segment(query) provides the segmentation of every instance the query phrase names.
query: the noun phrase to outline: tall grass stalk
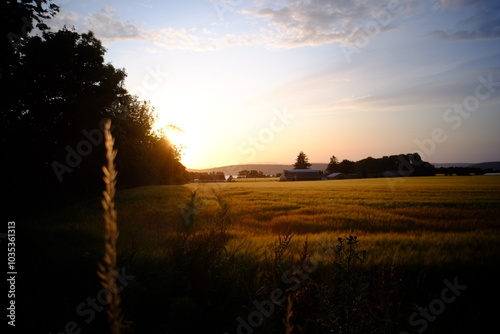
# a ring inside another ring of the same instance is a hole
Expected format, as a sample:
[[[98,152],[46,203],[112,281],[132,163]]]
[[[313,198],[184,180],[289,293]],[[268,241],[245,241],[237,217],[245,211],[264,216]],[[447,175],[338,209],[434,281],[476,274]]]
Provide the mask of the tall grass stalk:
[[[107,313],[111,331],[112,334],[119,334],[122,320],[121,316],[120,301],[116,279],[118,274],[117,263],[117,241],[119,233],[117,225],[117,214],[114,204],[116,188],[115,189],[117,173],[114,161],[118,152],[113,149],[114,141],[110,131],[112,121],[108,120],[105,124],[104,132],[107,166],[103,166],[105,189],[103,193],[102,205],[104,210],[105,232],[105,250],[103,260],[99,265],[98,275],[101,280],[101,285],[109,292],[106,294],[107,306]]]
[[[294,327],[292,320],[293,314],[293,299],[292,294],[289,294],[287,298],[287,302],[286,313],[285,317],[283,321],[285,326],[285,334],[292,334]]]

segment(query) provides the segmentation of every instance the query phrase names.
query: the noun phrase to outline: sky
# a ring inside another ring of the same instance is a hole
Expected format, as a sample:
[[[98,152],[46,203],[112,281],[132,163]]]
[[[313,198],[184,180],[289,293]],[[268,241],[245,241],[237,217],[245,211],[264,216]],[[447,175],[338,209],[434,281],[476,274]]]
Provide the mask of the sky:
[[[182,162],[188,168],[206,168],[237,164],[266,163],[293,164],[300,150],[304,152],[312,163],[329,162],[331,156],[355,161],[371,156],[375,158],[394,154],[418,152],[424,160],[434,163],[475,163],[500,160],[500,0],[437,0],[421,1],[297,0],[293,1],[247,0],[57,0],[61,11],[50,23],[55,30],[64,26],[82,32],[92,31],[107,49],[106,61],[127,72],[126,87],[129,92],[149,101],[158,115],[157,127],[173,124],[182,129],[180,133],[170,132],[170,141],[183,146]]]

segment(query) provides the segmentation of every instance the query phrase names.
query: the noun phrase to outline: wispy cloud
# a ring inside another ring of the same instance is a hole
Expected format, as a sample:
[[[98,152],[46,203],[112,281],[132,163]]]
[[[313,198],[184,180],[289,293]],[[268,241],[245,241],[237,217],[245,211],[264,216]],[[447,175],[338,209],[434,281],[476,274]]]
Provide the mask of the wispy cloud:
[[[137,39],[141,37],[141,30],[136,26],[128,22],[125,22],[116,16],[114,8],[108,6],[104,6],[99,13],[94,13],[84,18],[84,24],[86,28],[94,32],[99,37],[105,40],[133,39]]]
[[[315,1],[302,1],[286,2],[278,6],[273,2],[269,1],[257,10],[242,11],[242,13],[263,19],[267,25],[267,29],[273,37],[274,46],[283,47],[316,46],[337,42],[348,43],[353,43],[358,32],[370,25],[376,24],[380,32],[391,30],[396,25],[392,17],[396,15],[403,15],[413,10],[416,6],[416,1],[377,1],[317,0]]]
[[[387,15],[394,15],[395,11],[402,13],[412,10],[415,0],[405,2],[380,0],[368,2],[364,1],[330,0],[302,1],[291,2],[257,1],[253,6],[254,10],[239,8],[235,12],[241,16],[241,22],[252,22],[245,31],[233,34],[227,33],[219,34],[215,31],[207,29],[193,30],[188,27],[178,28],[167,27],[159,30],[153,30],[144,28],[123,20],[117,16],[115,10],[109,6],[103,7],[98,13],[94,13],[82,18],[66,13],[60,13],[53,26],[72,25],[93,31],[97,37],[106,42],[135,39],[148,41],[167,48],[198,50],[196,51],[213,50],[241,45],[264,45],[272,49],[281,48],[292,48],[304,46],[317,46],[337,42],[352,43],[357,32],[371,22],[387,19]],[[395,27],[392,19],[390,24],[380,26],[380,31],[386,31]]]
[[[498,1],[484,0],[458,0],[454,1],[448,0],[441,0],[432,8],[436,11],[445,11],[450,10],[457,11],[462,10],[466,11],[467,16],[455,23],[453,27],[448,30],[436,30],[429,33],[431,35],[444,40],[463,40],[486,39],[496,39],[500,38],[500,4]]]
[[[53,30],[58,30],[63,28],[64,27],[71,28],[77,25],[80,19],[80,17],[76,12],[70,11],[61,11],[53,18],[48,23]]]
[[[251,9],[244,9],[241,5],[234,11],[241,17],[240,24],[247,24],[245,29],[230,33],[221,30],[217,30],[218,26],[192,28],[194,27],[151,29],[120,19],[113,7],[105,6],[99,12],[80,17],[74,12],[62,12],[51,23],[53,27],[60,28],[64,25],[93,31],[97,37],[108,43],[124,40],[139,40],[152,43],[162,48],[201,51],[210,51],[244,45],[263,45],[271,49],[284,49],[308,46],[319,46],[334,43],[354,44],[360,33],[376,29],[378,34],[396,29],[400,20],[416,13],[420,5],[416,0],[375,0],[371,1],[351,0],[314,0],[280,1],[260,0],[254,2]],[[428,34],[442,39],[463,40],[482,38],[500,38],[500,2],[485,0],[438,0],[432,8],[435,13],[467,9],[468,16],[458,22],[448,31],[436,30]]]
[[[200,29],[176,28],[168,27],[161,29],[149,29],[121,19],[116,13],[115,9],[109,6],[105,6],[99,12],[90,14],[84,17],[80,17],[77,13],[69,11],[61,12],[49,23],[53,30],[59,30],[65,26],[69,28],[75,27],[78,31],[85,30],[90,30],[100,39],[105,43],[111,43],[126,40],[134,40],[148,42],[160,47],[171,49],[202,51],[208,51],[217,50],[233,46],[253,44],[264,36],[257,34],[248,35],[244,36],[231,34],[227,34],[220,36],[214,31],[207,28]]]

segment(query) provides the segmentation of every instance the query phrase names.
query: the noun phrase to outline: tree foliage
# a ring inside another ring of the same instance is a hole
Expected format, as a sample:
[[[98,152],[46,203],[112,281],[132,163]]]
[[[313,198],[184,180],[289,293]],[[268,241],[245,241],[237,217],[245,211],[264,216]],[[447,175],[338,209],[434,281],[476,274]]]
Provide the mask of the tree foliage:
[[[189,172],[189,180],[192,182],[221,182],[226,180],[224,172]]]
[[[355,174],[359,177],[378,177],[413,176],[430,176],[435,175],[435,170],[434,166],[427,162],[423,161],[418,153],[412,153],[408,154],[404,154],[385,156],[378,158],[369,157],[355,162],[345,159],[338,163],[333,163],[336,161],[336,157],[332,156],[330,163],[327,168],[328,173],[340,172],[347,174]]]
[[[186,179],[186,172],[180,161],[179,152],[163,137],[153,133],[154,110],[149,103],[129,94],[124,87],[125,71],[105,62],[104,57],[106,51],[101,42],[90,32],[81,34],[65,29],[54,32],[46,30],[36,36],[28,36],[29,28],[15,49],[4,43],[2,53],[11,55],[8,61],[2,63],[0,81],[7,91],[0,103],[0,129],[2,133],[0,148],[3,156],[1,168],[2,196],[5,203],[17,203],[21,198],[42,207],[62,204],[68,201],[98,195],[103,186],[101,167],[103,163],[102,127],[106,119],[112,119],[112,132],[116,139],[118,178],[118,188],[152,184],[183,183]],[[23,20],[36,23],[52,15],[57,8],[45,1],[8,1],[0,5],[18,18],[11,18],[10,25],[2,24],[2,30],[18,33],[15,23]]]
[[[335,172],[339,164],[339,162],[336,156],[334,154],[330,159],[330,161],[326,169],[326,170],[328,173],[332,173]]]
[[[0,79],[11,78],[13,69],[17,66],[19,54],[18,48],[28,39],[29,35],[35,27],[39,30],[43,31],[47,29],[47,25],[43,22],[58,13],[60,7],[46,0],[4,0],[0,2],[0,32],[2,36],[0,44],[0,59],[2,59],[2,66],[0,66]],[[8,87],[2,85],[3,89]]]
[[[266,177],[262,171],[252,170],[243,170],[238,172],[238,177],[241,178],[262,178]]]
[[[294,169],[309,169],[311,165],[309,162],[307,155],[302,151],[300,151],[293,166],[294,166]]]

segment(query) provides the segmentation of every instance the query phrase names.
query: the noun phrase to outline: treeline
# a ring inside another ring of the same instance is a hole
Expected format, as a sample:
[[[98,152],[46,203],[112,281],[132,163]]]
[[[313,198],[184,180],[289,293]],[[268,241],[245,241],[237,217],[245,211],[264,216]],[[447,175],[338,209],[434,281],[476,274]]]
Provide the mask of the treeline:
[[[225,175],[224,172],[189,172],[188,174],[188,178],[190,182],[217,182],[226,181]]]
[[[188,172],[188,178],[190,182],[211,182],[232,181],[233,179],[233,175],[229,175],[227,179],[224,172],[221,171],[217,172]],[[252,170],[240,170],[235,178],[262,178],[273,177],[269,175],[265,175],[262,171]],[[279,176],[282,174],[279,173],[275,176]]]
[[[112,132],[117,150],[118,188],[133,187],[142,185],[182,183],[187,180],[187,173],[180,161],[180,152],[161,135],[152,132],[155,119],[154,107],[132,95],[124,88],[125,72],[104,61],[105,50],[100,41],[90,32],[82,34],[67,29],[51,32],[45,23],[59,11],[58,6],[46,0],[20,2],[7,0],[0,2],[0,27],[3,38],[1,44],[0,84],[4,88],[0,105],[0,148],[2,156],[1,171],[2,205],[18,214],[40,208],[54,207],[74,200],[99,195],[103,186],[101,167],[104,163],[103,136],[103,124],[108,119],[112,120]],[[39,31],[37,35],[31,34],[35,27]]]
[[[262,178],[269,177],[269,176],[264,174],[262,171],[252,170],[243,170],[238,172],[238,178]]]
[[[409,176],[432,176],[436,174],[436,170],[434,166],[427,162],[423,161],[418,153],[404,154],[386,156],[379,158],[368,157],[356,162],[345,159],[339,162],[335,156],[330,157],[330,162],[326,170],[328,174],[338,172],[347,174],[358,177],[386,177]]]
[[[458,175],[456,176],[478,175],[483,175],[487,173],[491,173],[498,172],[490,168],[489,169],[485,169],[474,167],[438,167],[440,168],[436,168],[436,174],[442,174],[447,176]]]

